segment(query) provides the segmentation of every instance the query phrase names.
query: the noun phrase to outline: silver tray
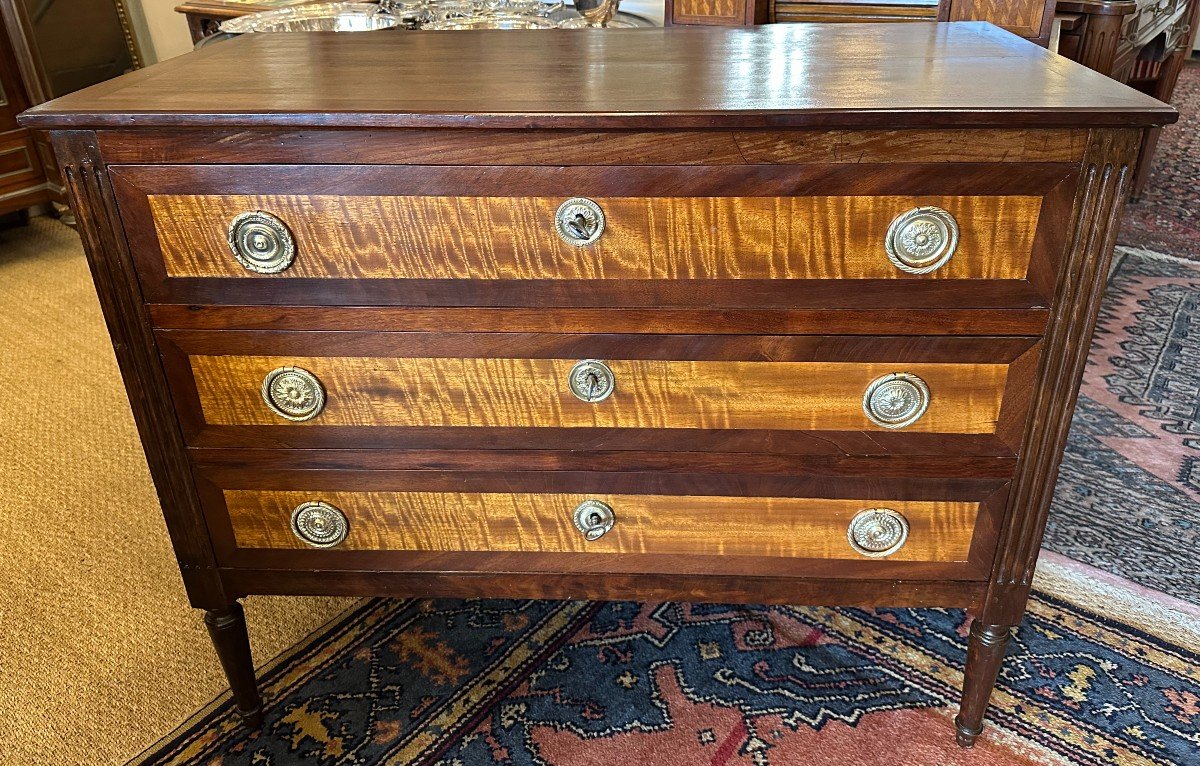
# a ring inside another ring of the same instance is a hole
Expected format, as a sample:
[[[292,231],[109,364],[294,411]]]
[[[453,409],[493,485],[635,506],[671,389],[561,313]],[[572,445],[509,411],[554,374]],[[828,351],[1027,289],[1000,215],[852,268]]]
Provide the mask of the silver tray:
[[[451,18],[422,25],[423,30],[515,29],[551,29],[557,26],[555,22],[541,16],[509,14],[499,14]]]
[[[331,2],[283,8],[251,14],[227,20],[220,25],[220,30],[225,33],[327,31],[347,32],[370,31],[395,27],[402,22],[400,18],[381,12],[379,6],[367,3]]]

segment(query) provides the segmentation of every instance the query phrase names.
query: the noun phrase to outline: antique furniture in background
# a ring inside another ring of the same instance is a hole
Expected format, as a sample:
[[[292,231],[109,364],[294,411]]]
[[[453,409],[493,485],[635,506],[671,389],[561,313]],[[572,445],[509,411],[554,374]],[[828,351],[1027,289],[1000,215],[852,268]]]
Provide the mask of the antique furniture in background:
[[[0,215],[5,215],[51,201],[55,190],[47,178],[31,131],[17,124],[17,115],[33,103],[22,80],[13,45],[13,37],[6,20],[0,17]]]
[[[1061,0],[1057,3],[1058,17],[1063,26],[1059,47],[1061,54],[1165,102],[1170,102],[1182,67],[1191,54],[1200,15],[1200,0]],[[1140,195],[1149,174],[1160,129],[1155,127],[1146,134],[1133,184],[1133,196]]]
[[[935,21],[938,14],[938,0],[771,0],[768,9],[768,18],[775,22],[830,22],[897,21]]]
[[[894,21],[930,18],[942,21],[989,21],[1013,33],[1044,45],[1049,41],[1054,13],[1054,0],[934,0],[930,2],[919,0],[753,0],[666,0],[665,17],[667,25],[697,25],[740,26],[778,22],[801,21]]]
[[[0,200],[10,194],[8,203],[0,202],[0,210],[50,202],[66,205],[65,188],[46,135],[40,131],[27,131],[16,126],[15,115],[26,107],[115,77],[141,65],[140,52],[130,26],[123,0],[0,0],[0,19],[5,33],[0,41],[0,81],[15,105],[0,108],[0,131],[9,131],[0,136],[0,158],[10,158],[11,166],[0,159]]]
[[[178,12],[185,15],[193,43],[219,32],[220,22],[255,12],[306,4],[318,0],[188,0],[174,9]]]
[[[1012,630],[1021,620],[1136,151],[1145,128],[1174,120],[1171,108],[990,25],[911,23],[603,31],[246,35],[25,112],[24,124],[52,131],[188,595],[205,619],[240,710],[252,726],[264,718],[239,599],[250,593],[666,599],[967,608],[973,616],[957,738],[974,743]],[[406,77],[361,78],[405,61]],[[770,90],[748,61],[773,63]]]

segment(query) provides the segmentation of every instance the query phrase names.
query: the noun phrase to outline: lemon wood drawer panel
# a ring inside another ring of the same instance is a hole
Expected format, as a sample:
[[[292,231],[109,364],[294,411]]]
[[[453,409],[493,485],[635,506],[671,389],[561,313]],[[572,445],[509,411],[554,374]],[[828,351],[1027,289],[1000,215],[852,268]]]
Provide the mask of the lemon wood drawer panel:
[[[1012,454],[1025,417],[1028,378],[1038,359],[1038,341],[1028,338],[856,338],[788,336],[659,336],[484,333],[322,333],[159,331],[191,442],[197,446],[235,443],[283,446],[419,446],[427,433],[430,447],[490,443],[499,438],[513,448],[533,443],[569,448],[581,439],[602,439],[610,448],[643,447],[656,436],[660,448],[727,448],[733,441],[760,449],[788,450],[788,432],[874,432],[895,448]],[[746,433],[730,441],[728,431]]]
[[[491,556],[505,565],[553,571],[568,567],[606,574],[630,569],[715,571],[748,574],[760,570],[817,575],[839,565],[865,577],[983,577],[995,543],[995,524],[1008,484],[980,479],[959,483],[935,479],[915,482],[924,499],[904,499],[910,489],[895,482],[878,487],[878,493],[828,497],[773,493],[788,485],[746,476],[738,495],[716,494],[729,481],[684,475],[648,483],[629,473],[613,478],[585,472],[564,476],[520,471],[506,473],[400,472],[339,470],[312,471],[239,467],[213,471],[199,467],[207,509],[222,557],[232,566],[272,566],[301,560],[320,568],[351,568],[405,555],[409,567],[438,560],[472,569]]]
[[[876,283],[874,290],[925,281],[1001,283],[1011,292],[1001,304],[1020,308],[1048,294],[1053,253],[1061,246],[1051,219],[1066,212],[1075,168],[1065,163],[964,163],[957,174],[940,165],[837,165],[595,168],[417,167],[132,166],[113,169],[127,227],[150,299],[217,303],[330,302],[330,286],[358,282],[342,300],[454,305],[509,305],[547,300],[565,305],[711,304],[738,305],[764,301],[786,306],[805,282],[833,280]],[[860,300],[850,285],[834,301]],[[986,301],[988,287],[972,286],[967,293]],[[683,283],[706,285],[707,293],[684,290]],[[955,302],[945,290],[940,305]]]

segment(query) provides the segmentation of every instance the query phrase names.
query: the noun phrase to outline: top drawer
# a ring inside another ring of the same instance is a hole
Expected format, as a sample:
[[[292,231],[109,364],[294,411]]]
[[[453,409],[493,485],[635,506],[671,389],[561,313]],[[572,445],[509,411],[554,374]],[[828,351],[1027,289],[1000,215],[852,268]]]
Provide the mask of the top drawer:
[[[696,305],[789,307],[805,300],[796,290],[806,283],[853,280],[843,295],[825,289],[822,301],[860,304],[872,291],[907,292],[928,305],[930,292],[918,282],[946,281],[975,282],[1007,282],[1015,298],[1044,264],[1062,220],[1047,214],[1074,168],[1061,164],[782,166],[557,168],[382,166],[124,166],[112,170],[127,231],[148,297],[155,302],[455,305]],[[965,297],[961,291],[943,290],[946,302]]]

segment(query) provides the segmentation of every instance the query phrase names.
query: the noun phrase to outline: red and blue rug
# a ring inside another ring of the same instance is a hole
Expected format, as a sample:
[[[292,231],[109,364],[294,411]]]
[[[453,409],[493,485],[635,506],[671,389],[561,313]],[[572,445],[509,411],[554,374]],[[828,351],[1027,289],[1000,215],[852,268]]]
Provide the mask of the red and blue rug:
[[[240,726],[227,698],[216,702],[138,760],[138,764],[274,766],[293,764],[424,764],[450,766],[772,765],[991,764],[1196,764],[1200,744],[1200,615],[1154,604],[1146,592],[1094,590],[1101,579],[1057,557],[1039,576],[1042,583],[1006,662],[985,735],[973,751],[959,750],[952,735],[968,630],[963,611],[933,609],[844,609],[675,603],[427,600],[364,602],[260,673],[268,704],[263,729],[251,733]]]

